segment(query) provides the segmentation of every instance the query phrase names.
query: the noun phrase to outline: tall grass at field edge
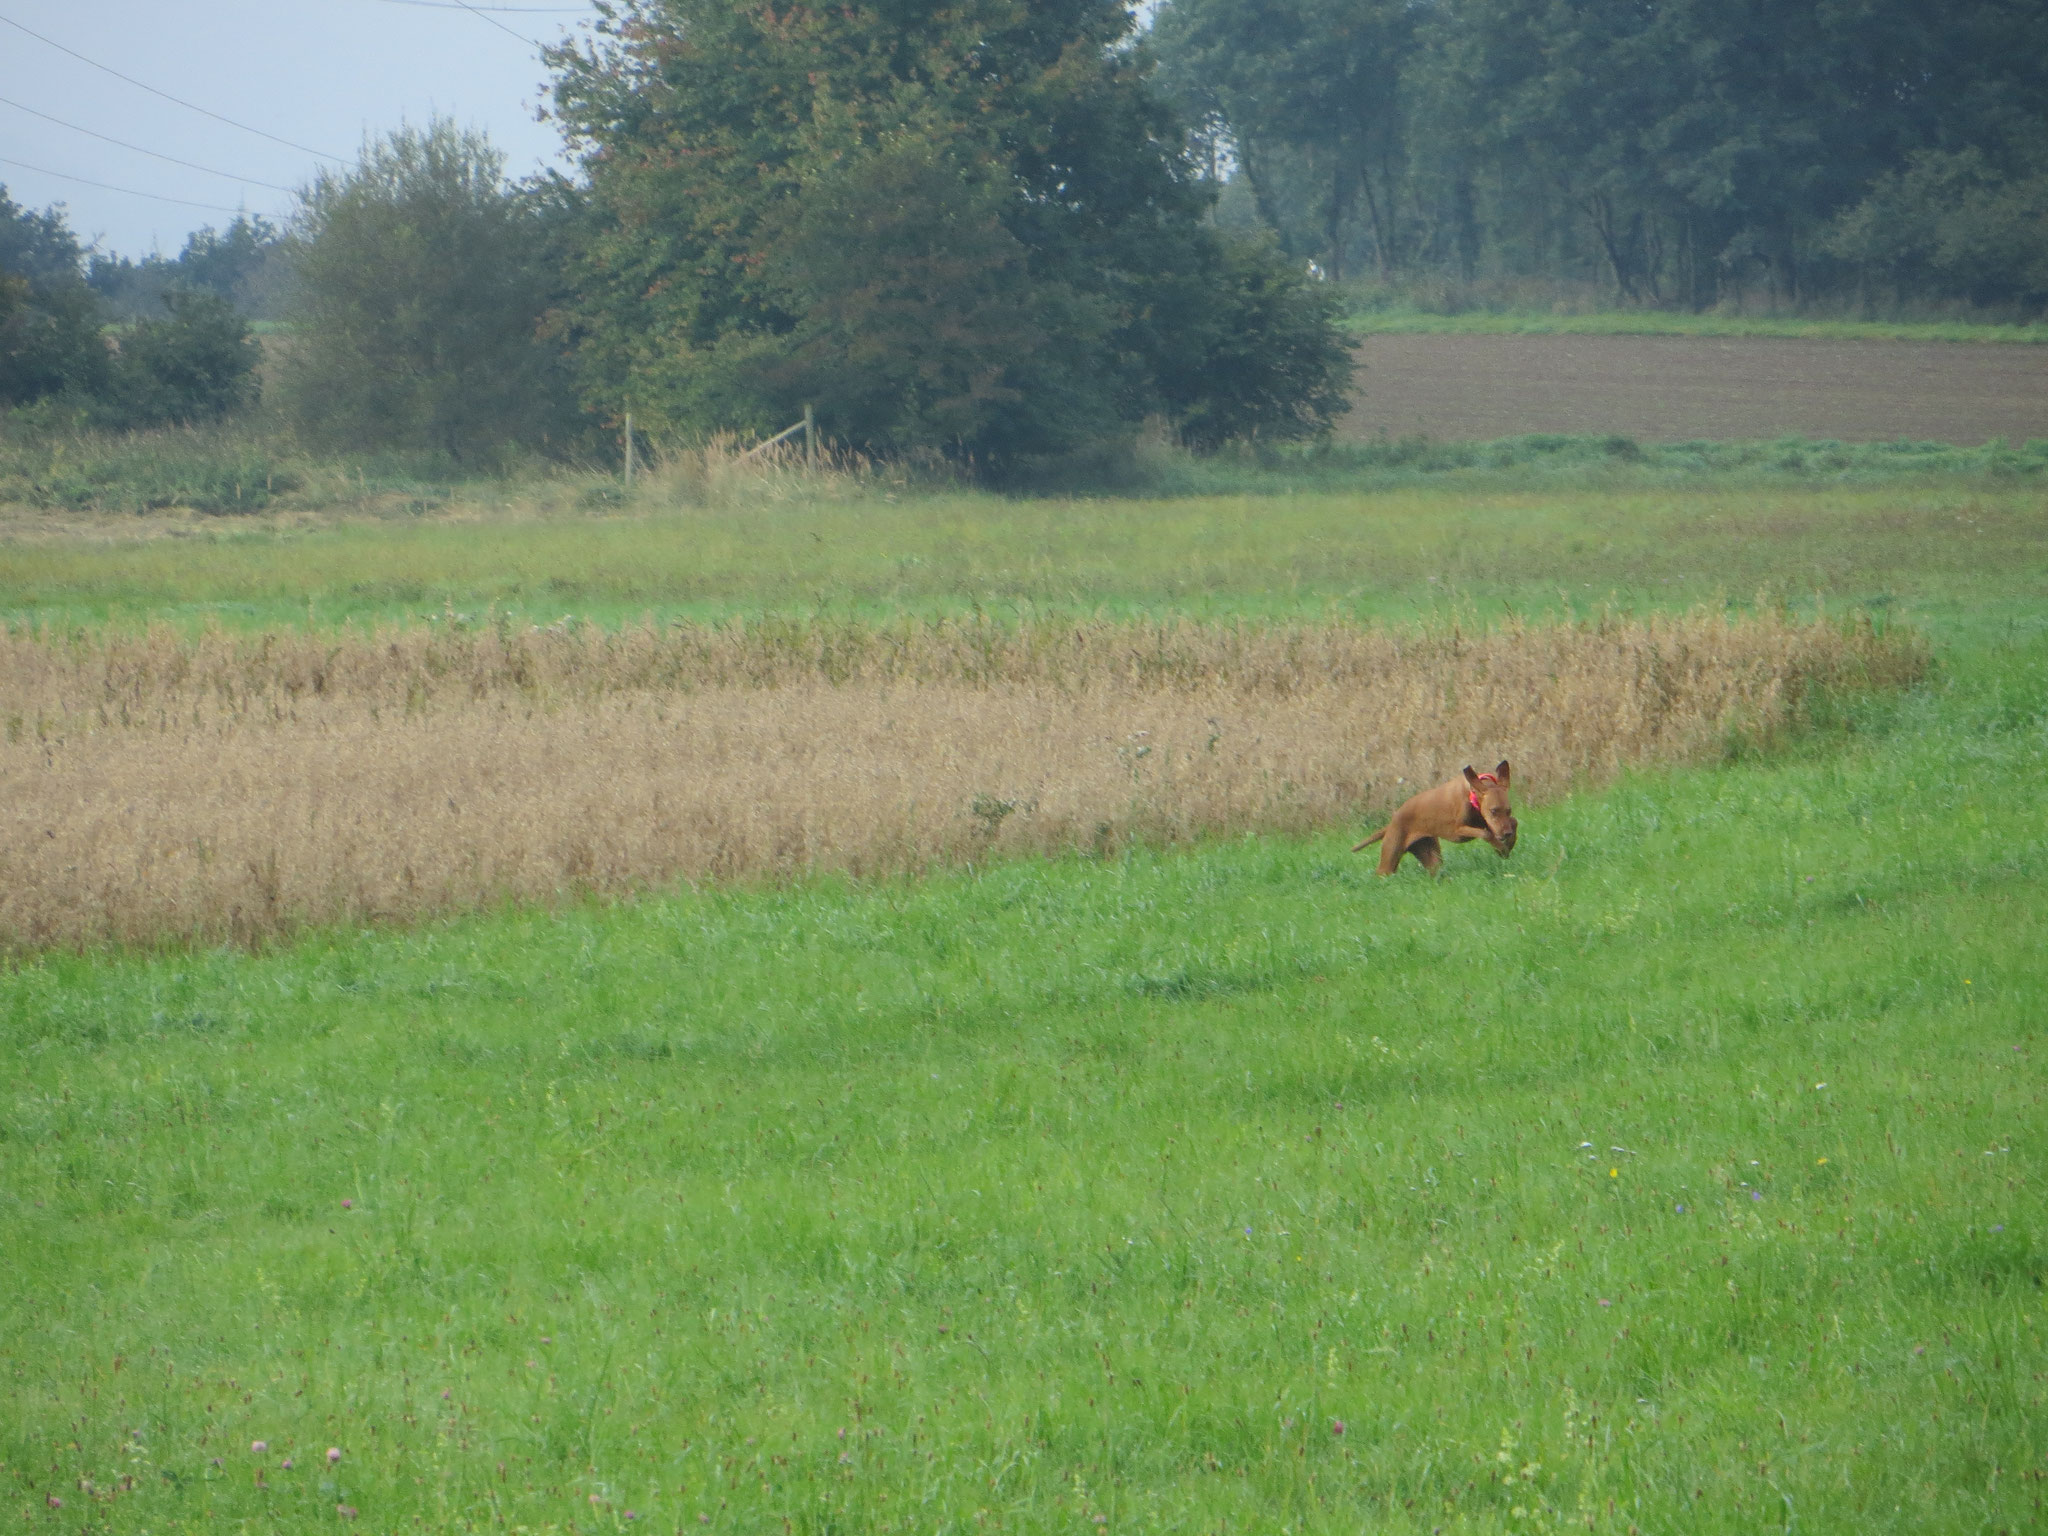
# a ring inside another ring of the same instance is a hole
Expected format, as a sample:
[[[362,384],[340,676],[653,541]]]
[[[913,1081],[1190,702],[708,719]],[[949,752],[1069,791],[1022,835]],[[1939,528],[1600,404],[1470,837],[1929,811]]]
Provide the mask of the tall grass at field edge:
[[[1453,629],[1045,621],[692,626],[277,635],[0,635],[0,779],[10,806],[1,831],[0,950],[111,943],[272,942],[308,925],[415,920],[496,902],[628,893],[678,880],[784,880],[831,868],[867,877],[1039,853],[1311,828],[1391,807],[1475,757],[1518,762],[1520,794],[1539,803],[1638,763],[1698,760],[1799,731],[1815,694],[1909,686],[1928,664],[1919,637],[1899,628],[1701,612],[1676,618]]]
[[[592,515],[681,506],[774,509],[833,502],[874,505],[966,493],[968,479],[942,464],[900,465],[835,453],[823,469],[805,470],[794,452],[748,459],[732,440],[668,449],[629,491],[613,466],[523,459],[478,466],[429,455],[316,456],[258,422],[115,435],[25,431],[0,434],[0,506],[53,514],[146,515],[196,513],[230,522],[266,514],[410,520],[437,516]],[[1482,442],[1335,440],[1303,445],[1240,444],[1198,455],[1149,439],[1085,460],[1049,462],[1011,475],[1001,489],[1007,497],[1107,496],[1156,499],[1203,495],[1287,496],[1317,491],[1381,492],[1436,483],[1497,491],[1670,486],[1719,487],[1886,484],[1936,478],[2036,482],[2048,471],[2048,441],[1968,446],[1912,441],[1856,443],[1800,438],[1647,444],[1622,436],[1534,435]],[[14,533],[36,531],[17,517]]]

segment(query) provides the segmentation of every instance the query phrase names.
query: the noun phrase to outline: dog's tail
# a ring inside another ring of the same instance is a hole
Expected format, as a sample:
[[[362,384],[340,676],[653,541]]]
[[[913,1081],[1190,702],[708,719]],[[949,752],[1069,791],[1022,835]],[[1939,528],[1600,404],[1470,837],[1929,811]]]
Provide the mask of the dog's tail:
[[[1380,831],[1376,832],[1359,844],[1354,846],[1351,851],[1356,852],[1362,851],[1369,846],[1382,840],[1389,828],[1383,827]]]

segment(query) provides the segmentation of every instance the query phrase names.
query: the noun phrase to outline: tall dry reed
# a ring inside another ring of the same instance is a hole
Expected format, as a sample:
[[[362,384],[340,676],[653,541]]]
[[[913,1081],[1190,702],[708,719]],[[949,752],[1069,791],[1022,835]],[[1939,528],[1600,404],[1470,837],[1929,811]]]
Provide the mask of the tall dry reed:
[[[1129,841],[1360,823],[1469,761],[1515,759],[1518,802],[1534,805],[1633,763],[1689,761],[1796,726],[1814,689],[1905,684],[1925,668],[1919,644],[1857,626],[1706,615],[1485,631],[1173,623],[782,623],[549,630],[419,628],[371,634],[10,634],[0,638],[0,946],[18,951],[104,942],[263,941],[315,923],[406,920],[508,900],[629,891],[676,880],[775,879],[820,869],[870,874],[1032,852],[1109,851]]]

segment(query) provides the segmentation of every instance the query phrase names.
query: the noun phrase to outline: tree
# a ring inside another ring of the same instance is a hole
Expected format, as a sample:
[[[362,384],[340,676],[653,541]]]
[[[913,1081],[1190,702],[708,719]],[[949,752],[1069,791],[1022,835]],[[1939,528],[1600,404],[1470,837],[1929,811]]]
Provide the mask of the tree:
[[[1833,251],[1901,291],[1925,291],[1984,304],[2048,302],[2048,173],[2004,175],[1975,146],[1952,153],[1922,151],[1901,171],[1881,177],[1867,197],[1840,216],[1830,237]]]
[[[554,51],[557,107],[588,172],[571,323],[588,400],[676,433],[779,428],[810,400],[834,435],[883,450],[932,449],[996,466],[1127,435],[1149,411],[1184,411],[1223,384],[1221,354],[1190,360],[1183,320],[1228,286],[1217,237],[1201,223],[1210,193],[1184,154],[1179,124],[1148,85],[1149,58],[1130,43],[1130,13],[1114,0],[969,0],[953,6],[906,0],[867,10],[702,0],[640,0],[617,9],[594,45]],[[1296,416],[1296,431],[1328,424],[1321,403]]]
[[[352,171],[324,174],[302,193],[292,232],[295,334],[279,373],[286,408],[308,439],[337,446],[426,448],[467,459],[515,443],[539,446],[561,443],[575,430],[558,355],[540,334],[555,289],[549,257],[550,215],[542,197],[504,184],[502,156],[483,137],[438,119],[423,129],[403,128],[367,146]]]
[[[166,294],[176,288],[212,293],[253,318],[276,318],[284,282],[284,240],[281,233],[261,217],[237,216],[223,232],[206,225],[189,236],[177,258],[169,259],[153,253],[140,259],[95,252],[88,263],[87,281],[117,316],[146,319],[160,313]]]
[[[107,391],[112,414],[121,426],[135,427],[217,420],[256,401],[257,348],[246,321],[220,295],[175,289],[163,296],[166,317],[137,323],[122,340]]]
[[[1304,283],[1289,266],[1276,261],[1269,241],[1226,236],[1218,242],[1216,269],[1197,312],[1188,314],[1181,336],[1188,363],[1184,371],[1163,370],[1160,384],[1182,441],[1197,448],[1213,448],[1233,439],[1284,441],[1321,436],[1348,405],[1352,344],[1335,326],[1340,300],[1328,285]]]
[[[69,226],[60,203],[39,213],[16,204],[0,183],[0,271],[44,287],[80,280],[86,253]]]
[[[1901,295],[2028,294],[2029,186],[2048,136],[2048,11],[2035,0],[1964,0],[1936,9],[1908,0],[1667,0],[1170,0],[1158,16],[1157,39],[1178,97],[1231,140],[1264,221],[1338,272],[1363,250],[1386,271],[1417,263],[1578,283],[1603,279],[1622,301],[1702,307],[1761,279],[1775,300],[1794,302],[1889,281]],[[1885,209],[1922,227],[1905,245],[1884,233]]]
[[[1157,46],[1170,63],[1169,77],[1196,108],[1211,106],[1228,122],[1240,164],[1253,185],[1263,212],[1277,232],[1281,226],[1264,154],[1284,147],[1312,157],[1323,184],[1321,262],[1333,279],[1345,275],[1348,224],[1363,201],[1374,259],[1383,276],[1400,264],[1404,247],[1398,206],[1403,159],[1399,97],[1403,73],[1416,39],[1415,8],[1404,0],[1177,0],[1162,10],[1155,27]]]
[[[250,309],[282,247],[283,235],[263,218],[238,215],[223,232],[206,225],[189,236],[175,263],[179,283],[216,296],[245,310]]]
[[[807,181],[769,223],[764,276],[796,321],[774,347],[753,370],[773,401],[825,401],[834,431],[869,448],[890,454],[954,444],[1003,458],[1049,453],[1090,434],[1117,406],[1114,374],[1099,364],[1103,341],[1113,326],[1108,305],[1056,279],[1033,279],[1029,251],[1002,223],[1000,190],[971,169],[948,163],[925,139],[906,137],[834,163]]]
[[[20,209],[0,190],[0,405],[21,405],[54,397],[76,421],[115,430],[215,419],[254,402],[256,349],[246,323],[222,297],[175,289],[159,296],[168,314],[135,324],[113,345],[104,331],[102,299],[85,277],[85,253],[56,208],[37,214]]]
[[[58,394],[94,395],[105,388],[110,363],[96,299],[82,278],[83,251],[58,207],[38,213],[20,207],[0,188],[0,406],[24,404]]]

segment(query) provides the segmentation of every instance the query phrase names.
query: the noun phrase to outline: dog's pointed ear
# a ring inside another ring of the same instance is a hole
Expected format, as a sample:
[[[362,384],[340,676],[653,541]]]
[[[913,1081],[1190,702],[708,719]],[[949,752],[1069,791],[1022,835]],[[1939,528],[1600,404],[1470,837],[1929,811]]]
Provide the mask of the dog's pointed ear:
[[[1503,760],[1496,766],[1495,775],[1501,785],[1506,786],[1510,780],[1510,765],[1507,760]]]
[[[1465,779],[1475,791],[1479,786],[1479,778],[1472,766],[1466,765],[1462,771]]]

